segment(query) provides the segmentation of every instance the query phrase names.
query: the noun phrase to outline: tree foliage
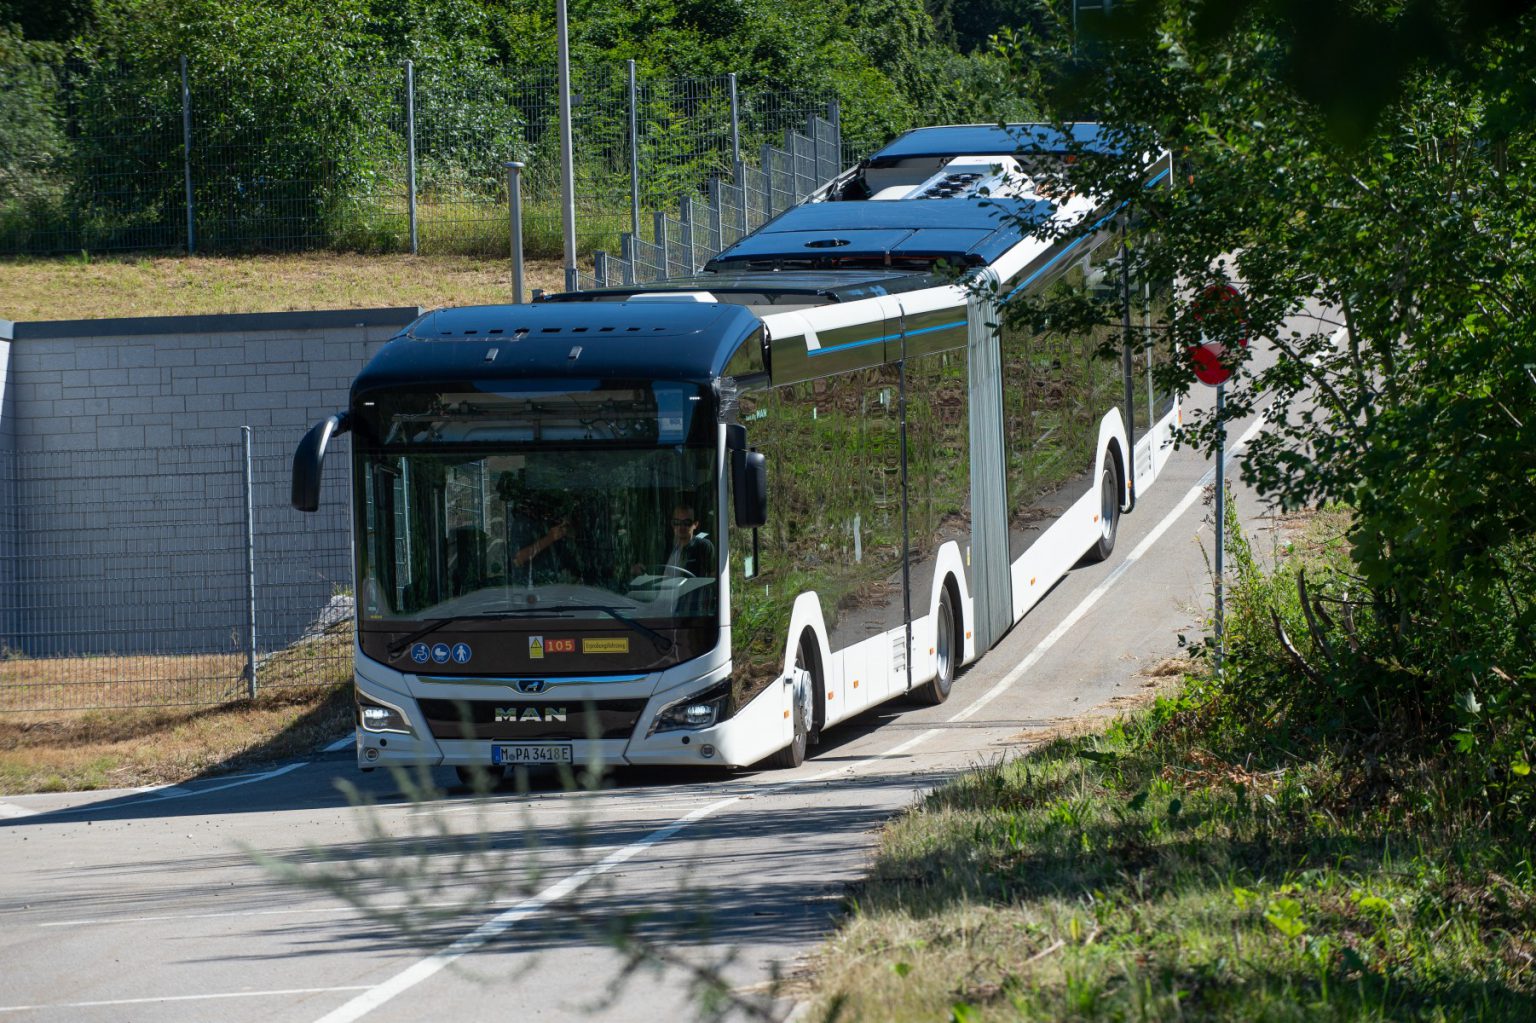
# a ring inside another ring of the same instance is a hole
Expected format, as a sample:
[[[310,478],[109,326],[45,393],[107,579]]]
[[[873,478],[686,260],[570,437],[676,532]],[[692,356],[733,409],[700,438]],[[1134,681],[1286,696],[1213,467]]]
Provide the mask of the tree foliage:
[[[1536,181],[1533,109],[1524,101],[1536,37],[1530,16],[1487,34],[1471,14],[1456,22],[1454,53],[1426,44],[1417,59],[1397,63],[1373,117],[1340,116],[1318,93],[1351,91],[1361,72],[1335,63],[1336,77],[1297,76],[1313,42],[1295,18],[1316,6],[1302,0],[1255,5],[1212,32],[1204,19],[1215,5],[1191,0],[1143,0],[1118,6],[1126,19],[1091,39],[1041,33],[1014,38],[1008,55],[1021,77],[1031,75],[1059,114],[1092,110],[1117,144],[1112,153],[1084,153],[1071,170],[1071,187],[1120,197],[1136,212],[1128,256],[1141,274],[1185,283],[1185,295],[1211,282],[1234,280],[1246,295],[1244,330],[1255,338],[1228,393],[1227,421],[1263,411],[1269,423],[1243,456],[1244,471],[1261,492],[1289,507],[1337,502],[1353,509],[1350,628],[1330,644],[1327,608],[1316,630],[1310,709],[1317,717],[1442,740],[1454,732],[1493,754],[1489,770],[1529,761],[1536,667],[1536,410],[1536,220],[1528,200]],[[1183,387],[1192,383],[1182,350],[1211,328],[1174,303],[1165,339]],[[1414,5],[1358,3],[1338,6],[1393,41]],[[1173,188],[1143,189],[1138,169],[1144,154],[1165,148],[1176,157]],[[1185,437],[1210,445],[1220,424],[1198,416]],[[1267,344],[1279,354],[1273,365],[1260,369],[1252,354]]]

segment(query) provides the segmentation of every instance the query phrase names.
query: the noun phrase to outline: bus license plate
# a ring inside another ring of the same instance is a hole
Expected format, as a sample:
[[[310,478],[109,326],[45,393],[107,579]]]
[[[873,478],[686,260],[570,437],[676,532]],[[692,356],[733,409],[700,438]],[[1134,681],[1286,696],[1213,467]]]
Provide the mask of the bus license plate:
[[[573,763],[572,746],[568,744],[498,744],[492,746],[492,764],[499,765]]]

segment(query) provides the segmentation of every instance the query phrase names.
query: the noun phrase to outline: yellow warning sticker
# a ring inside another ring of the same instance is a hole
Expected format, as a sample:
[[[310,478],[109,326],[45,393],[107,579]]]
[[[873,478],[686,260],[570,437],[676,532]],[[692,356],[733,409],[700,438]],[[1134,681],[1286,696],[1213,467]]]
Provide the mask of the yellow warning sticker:
[[[616,638],[588,638],[582,640],[582,654],[623,654],[629,652],[629,640],[626,636]]]
[[[533,659],[542,659],[544,656],[543,636],[529,636],[529,657]]]

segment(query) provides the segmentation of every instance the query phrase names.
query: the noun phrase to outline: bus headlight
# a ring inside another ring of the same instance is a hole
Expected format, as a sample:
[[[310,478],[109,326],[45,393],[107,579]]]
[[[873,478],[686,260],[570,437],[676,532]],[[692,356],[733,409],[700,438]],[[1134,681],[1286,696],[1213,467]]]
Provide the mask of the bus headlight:
[[[359,727],[370,732],[386,732],[408,734],[414,733],[402,711],[397,708],[372,699],[360,693],[356,693],[357,719]]]
[[[731,683],[729,679],[666,706],[653,719],[647,736],[662,732],[680,730],[694,730],[710,727],[726,717],[731,693]]]

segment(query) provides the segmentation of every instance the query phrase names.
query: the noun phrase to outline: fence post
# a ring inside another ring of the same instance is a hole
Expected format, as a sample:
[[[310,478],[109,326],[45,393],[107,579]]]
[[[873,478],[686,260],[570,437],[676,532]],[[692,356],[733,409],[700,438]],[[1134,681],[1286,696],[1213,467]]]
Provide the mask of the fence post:
[[[180,69],[184,154],[184,173],[188,256],[195,253],[195,229],[194,200],[191,161],[191,105],[187,57],[183,54],[180,58]]]
[[[810,137],[811,149],[812,180],[807,192],[813,191],[820,180],[822,162],[821,157],[820,133],[818,129],[818,117],[813,114],[808,116],[807,123],[807,132]]]
[[[772,146],[766,142],[761,145],[760,157],[764,180],[763,187],[763,209],[765,216],[765,221],[772,218],[774,214],[773,164],[774,164]]]
[[[526,165],[519,161],[507,161],[504,165],[508,172],[509,202],[509,227],[512,270],[512,291],[514,304],[522,304],[524,300],[524,254],[520,184],[520,173]]]
[[[622,284],[627,285],[632,285],[636,283],[636,269],[635,264],[637,257],[636,236],[629,233],[622,233],[620,238],[621,244],[621,262]]]
[[[661,277],[652,279],[661,279],[670,275],[670,252],[666,216],[663,212],[658,211],[653,214],[653,236],[660,255],[659,266]]]
[[[257,694],[257,643],[254,518],[253,490],[252,428],[247,425],[241,427],[243,460],[244,518],[245,529],[247,600],[247,678],[249,698],[254,700]]]
[[[724,247],[723,192],[719,176],[712,176],[709,183],[709,222],[710,238],[707,246],[712,249],[714,254],[718,254]]]
[[[608,252],[601,250],[597,250],[593,252],[594,264],[594,279],[599,287],[606,287],[609,282]]]
[[[845,163],[842,144],[840,113],[840,99],[835,96],[828,101],[828,112],[833,134],[833,143],[835,150],[837,166],[834,171],[834,175],[842,172],[845,167]]]
[[[638,238],[640,234],[640,221],[638,107],[637,96],[636,65],[634,59],[627,60],[628,72],[629,130],[630,152],[630,177],[631,233]]]
[[[733,72],[728,74],[729,89],[732,153],[733,167],[739,167],[741,160],[738,89],[737,74]],[[739,176],[736,181],[741,182]]]
[[[748,193],[745,164],[738,159],[733,169],[736,185],[736,192],[739,198],[736,241],[745,237],[749,230]]]
[[[694,212],[694,200],[691,194],[683,198],[680,210],[680,216],[682,228],[682,243],[686,274],[693,275],[696,266],[695,251]]]
[[[418,211],[417,202],[417,168],[414,71],[413,61],[407,59],[405,63],[406,103],[406,126],[408,157],[408,207],[410,250],[413,255],[419,254]]]

